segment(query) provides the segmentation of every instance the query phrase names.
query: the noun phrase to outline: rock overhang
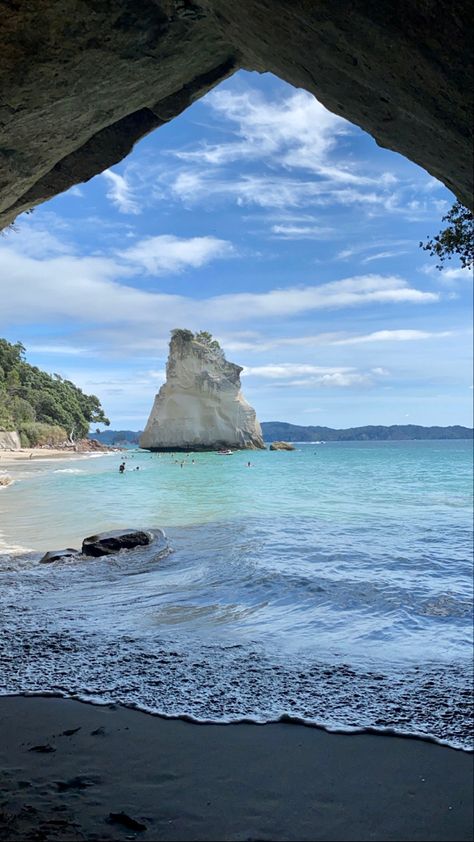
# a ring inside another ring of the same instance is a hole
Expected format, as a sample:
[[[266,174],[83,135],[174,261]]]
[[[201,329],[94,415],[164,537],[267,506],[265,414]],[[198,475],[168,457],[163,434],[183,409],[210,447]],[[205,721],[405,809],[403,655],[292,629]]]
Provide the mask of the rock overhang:
[[[0,2],[3,34],[0,91],[0,227],[7,225],[20,213],[119,162],[140,138],[182,112],[186,107],[239,68],[271,73],[314,94],[325,106],[371,133],[378,144],[404,154],[443,182],[465,204],[472,207],[473,156],[472,141],[472,31],[470,5],[467,1],[383,0],[336,4],[331,0],[247,0],[243,5],[231,0],[116,0],[102,4],[89,0],[39,0],[33,4]]]

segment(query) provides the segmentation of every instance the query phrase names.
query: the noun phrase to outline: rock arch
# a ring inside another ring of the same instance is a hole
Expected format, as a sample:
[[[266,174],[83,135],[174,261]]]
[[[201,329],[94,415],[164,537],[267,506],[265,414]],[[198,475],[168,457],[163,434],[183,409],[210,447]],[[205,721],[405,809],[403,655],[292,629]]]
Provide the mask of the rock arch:
[[[195,100],[238,69],[268,71],[315,94],[324,105],[370,132],[377,142],[408,157],[445,183],[465,205],[472,206],[472,31],[468,0],[272,0],[48,0],[24,3],[19,0],[0,0],[0,18],[2,55],[0,87],[0,228],[10,223],[20,213],[120,161],[139,138],[173,118]]]

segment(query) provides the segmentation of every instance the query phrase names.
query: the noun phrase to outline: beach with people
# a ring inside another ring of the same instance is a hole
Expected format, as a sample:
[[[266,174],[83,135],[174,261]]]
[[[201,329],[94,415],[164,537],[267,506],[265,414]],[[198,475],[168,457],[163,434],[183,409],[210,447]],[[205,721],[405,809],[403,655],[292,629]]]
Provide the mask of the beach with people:
[[[250,473],[245,450],[222,460],[217,453],[161,454],[130,449],[119,453],[10,462],[15,482],[0,493],[2,531],[0,608],[6,621],[1,664],[4,695],[0,707],[5,826],[15,840],[39,822],[48,838],[80,839],[79,831],[114,839],[143,825],[143,839],[265,838],[313,839],[316,824],[322,839],[368,839],[366,817],[370,814],[372,832],[382,838],[433,839],[433,819],[445,839],[468,839],[471,776],[469,568],[471,441],[431,442],[329,443],[315,453],[312,443],[296,445],[294,452],[255,451]],[[151,548],[142,547],[102,558],[69,557],[51,564],[38,564],[46,550],[80,546],[83,537],[123,526],[164,528],[170,552],[155,557]],[[13,734],[9,722],[20,715],[27,725]]]

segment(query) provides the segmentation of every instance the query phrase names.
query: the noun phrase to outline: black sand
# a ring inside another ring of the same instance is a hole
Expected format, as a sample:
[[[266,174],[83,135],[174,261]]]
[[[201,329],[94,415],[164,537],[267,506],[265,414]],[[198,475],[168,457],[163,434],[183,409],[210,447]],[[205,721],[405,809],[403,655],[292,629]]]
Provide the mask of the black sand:
[[[0,697],[0,837],[4,840],[197,840],[438,840],[472,840],[473,831],[473,755],[420,740],[378,735],[340,735],[292,724],[250,725],[199,725],[177,720],[167,720],[122,708],[98,707],[56,698]]]

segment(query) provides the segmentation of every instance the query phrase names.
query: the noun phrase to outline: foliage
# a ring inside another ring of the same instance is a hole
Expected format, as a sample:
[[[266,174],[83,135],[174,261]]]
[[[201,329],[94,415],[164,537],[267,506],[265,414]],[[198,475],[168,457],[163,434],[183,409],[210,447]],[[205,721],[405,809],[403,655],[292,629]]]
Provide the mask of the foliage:
[[[67,434],[64,428],[60,426],[35,422],[19,425],[19,431],[21,443],[23,447],[34,447],[44,445],[57,446],[63,444],[67,438]]]
[[[184,329],[176,328],[171,331],[172,338],[178,337],[186,342],[194,340],[214,350],[221,350],[221,347],[218,341],[213,338],[211,333],[207,331],[199,331],[194,333],[188,329]]]
[[[443,221],[450,224],[432,239],[425,243],[420,242],[421,248],[440,260],[436,267],[441,271],[444,260],[449,260],[454,256],[459,257],[462,268],[472,268],[474,264],[474,215],[457,200],[447,214],[443,217]]]
[[[171,334],[173,339],[177,337],[184,341],[190,341],[194,339],[194,335],[192,331],[185,329],[176,328],[171,331]]]
[[[0,429],[8,430],[19,429],[23,440],[32,443],[48,443],[44,439],[59,443],[58,436],[63,441],[68,438],[80,438],[88,435],[89,423],[102,423],[108,426],[110,422],[105,416],[99,400],[95,395],[86,395],[73,383],[57,374],[51,375],[25,362],[25,347],[19,342],[12,344],[0,338]]]
[[[213,339],[212,334],[207,331],[199,331],[194,336],[195,340],[213,349],[220,349],[221,346],[217,340]]]

